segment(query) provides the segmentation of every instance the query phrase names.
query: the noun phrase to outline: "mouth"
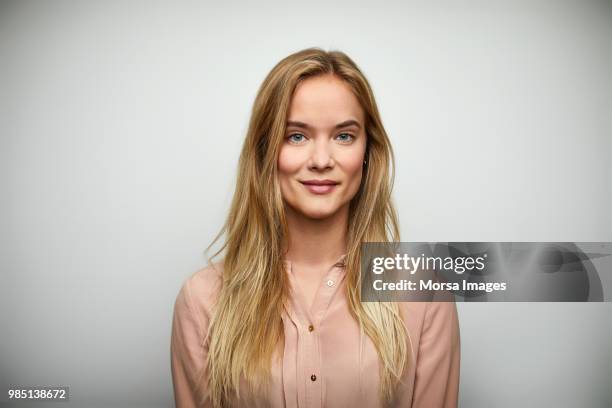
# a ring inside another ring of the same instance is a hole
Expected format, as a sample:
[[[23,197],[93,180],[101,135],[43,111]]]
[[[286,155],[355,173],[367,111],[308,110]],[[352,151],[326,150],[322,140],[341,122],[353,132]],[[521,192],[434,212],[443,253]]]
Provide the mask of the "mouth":
[[[327,194],[332,192],[339,183],[335,181],[325,179],[327,180],[308,180],[300,181],[306,188],[309,191],[314,194]]]

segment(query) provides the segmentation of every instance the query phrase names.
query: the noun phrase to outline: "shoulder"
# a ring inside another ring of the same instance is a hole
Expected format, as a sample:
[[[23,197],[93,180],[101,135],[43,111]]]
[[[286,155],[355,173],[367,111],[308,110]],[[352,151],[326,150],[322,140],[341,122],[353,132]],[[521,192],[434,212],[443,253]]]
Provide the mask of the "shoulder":
[[[407,325],[416,326],[414,325],[422,326],[426,324],[430,324],[434,321],[443,323],[444,322],[452,322],[457,320],[457,312],[456,303],[453,301],[432,301],[428,302],[399,302],[399,307],[404,321]]]
[[[198,270],[185,279],[182,284],[175,301],[175,314],[180,315],[188,314],[197,316],[200,319],[209,319],[213,308],[216,303],[222,284],[223,262],[217,262],[208,265]]]
[[[197,299],[207,299],[216,296],[221,289],[223,270],[223,262],[215,262],[217,263],[210,264],[193,273],[190,277],[185,280],[183,287],[187,290]]]
[[[427,311],[429,302],[398,302],[401,315],[412,340],[414,340],[415,335],[418,338],[422,329]]]
[[[399,303],[403,319],[410,336],[413,346],[419,346],[423,340],[424,337],[428,337],[428,332],[433,337],[445,336],[456,341],[459,335],[458,318],[456,303],[453,301],[433,301],[429,302],[403,302]]]

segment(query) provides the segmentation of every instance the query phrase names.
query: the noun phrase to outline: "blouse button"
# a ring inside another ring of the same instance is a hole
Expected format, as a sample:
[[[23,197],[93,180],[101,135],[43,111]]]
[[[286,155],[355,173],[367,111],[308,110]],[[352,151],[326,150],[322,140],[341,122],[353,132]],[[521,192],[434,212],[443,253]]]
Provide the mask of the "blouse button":
[[[311,333],[314,329],[314,326],[313,325],[309,325],[308,328],[308,329]]]
[[[328,286],[331,287],[334,285],[334,281],[332,280],[328,280],[327,283]]]
[[[311,375],[311,379],[313,382],[316,381],[316,376],[317,375],[313,374]]]

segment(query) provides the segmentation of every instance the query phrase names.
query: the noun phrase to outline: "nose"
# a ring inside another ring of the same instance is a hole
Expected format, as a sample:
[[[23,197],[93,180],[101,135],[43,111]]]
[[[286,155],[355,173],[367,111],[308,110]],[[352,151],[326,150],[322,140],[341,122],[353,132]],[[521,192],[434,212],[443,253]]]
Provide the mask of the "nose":
[[[326,138],[318,138],[314,144],[311,153],[309,161],[309,168],[322,170],[326,168],[331,168],[334,164],[334,160],[332,156],[332,150]]]

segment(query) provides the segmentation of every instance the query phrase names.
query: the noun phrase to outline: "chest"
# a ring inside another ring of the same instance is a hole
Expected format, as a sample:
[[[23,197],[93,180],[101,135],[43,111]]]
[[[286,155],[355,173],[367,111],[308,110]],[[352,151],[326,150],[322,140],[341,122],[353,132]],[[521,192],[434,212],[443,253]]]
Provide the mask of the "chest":
[[[302,306],[306,309],[304,310],[312,311],[313,305],[315,303],[315,299],[320,288],[323,284],[323,277],[318,277],[314,279],[305,275],[298,275],[294,277],[294,292],[295,290],[294,296],[300,298],[298,301],[304,302]]]
[[[333,300],[320,319],[309,320],[307,315],[298,317],[294,311],[289,309],[283,313],[284,344],[280,345],[273,360],[271,368],[271,382],[266,397],[255,397],[247,394],[236,406],[287,408],[358,407],[379,407],[378,394],[380,365],[376,349],[369,337],[361,334],[357,323],[351,315],[345,299],[339,298]]]
[[[350,312],[345,292],[344,276],[335,269],[318,279],[302,279],[295,275],[291,276],[292,291],[282,313],[284,343],[280,345],[272,364],[271,379],[268,396],[249,401],[245,406],[283,408],[313,408],[358,406],[379,407],[378,395],[380,366],[376,348],[368,336],[360,332],[359,325]]]
[[[293,407],[378,406],[377,395],[379,383],[379,361],[377,351],[370,338],[360,332],[357,321],[352,317],[345,297],[340,286],[337,292],[333,292],[333,287],[329,287],[334,294],[328,301],[324,299],[327,286],[317,288],[315,292],[309,313],[289,308],[283,317],[285,340],[282,358],[278,365],[276,374],[277,388],[281,388],[284,401],[282,407]],[[297,309],[301,306],[292,303]]]

